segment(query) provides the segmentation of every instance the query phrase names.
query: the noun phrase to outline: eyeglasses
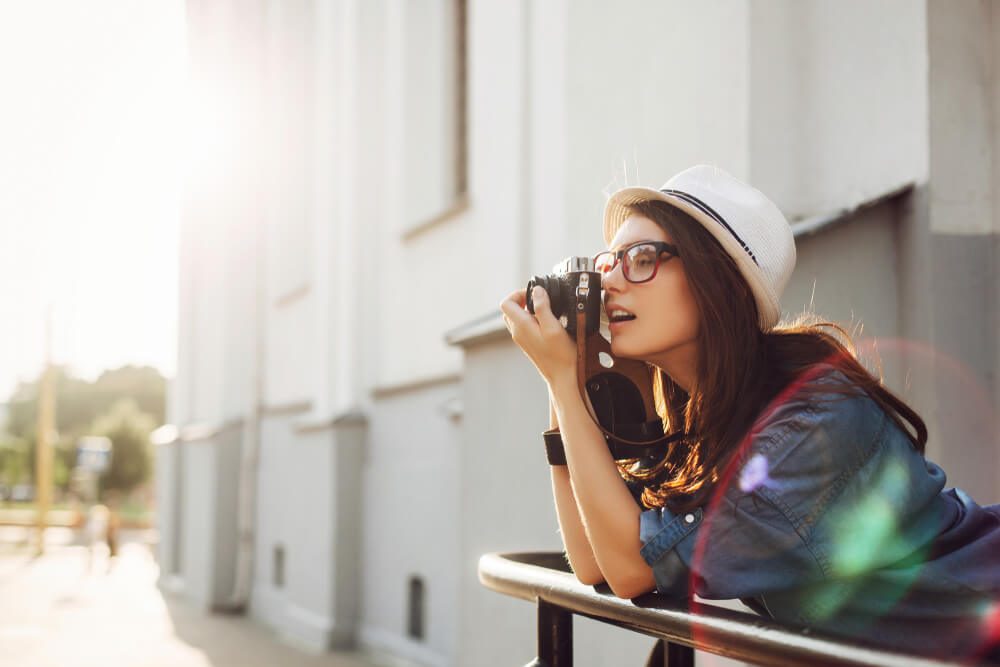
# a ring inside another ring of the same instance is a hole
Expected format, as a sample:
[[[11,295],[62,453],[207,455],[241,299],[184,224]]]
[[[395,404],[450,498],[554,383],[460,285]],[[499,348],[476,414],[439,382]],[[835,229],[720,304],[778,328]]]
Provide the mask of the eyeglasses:
[[[676,246],[664,242],[642,241],[630,245],[616,251],[607,251],[599,253],[594,257],[595,265],[595,270],[604,276],[610,273],[624,257],[623,268],[623,274],[627,281],[634,283],[642,283],[653,279],[657,272],[662,254],[667,254],[665,261],[678,256],[678,250]]]

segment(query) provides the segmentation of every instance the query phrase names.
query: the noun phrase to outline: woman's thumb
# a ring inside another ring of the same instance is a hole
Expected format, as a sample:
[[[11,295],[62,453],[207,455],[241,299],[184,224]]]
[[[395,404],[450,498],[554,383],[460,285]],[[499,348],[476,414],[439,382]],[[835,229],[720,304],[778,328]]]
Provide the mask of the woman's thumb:
[[[539,309],[543,309],[545,311],[550,311],[550,306],[547,293],[545,289],[539,285],[535,285],[532,289],[532,298],[534,310],[538,313]]]
[[[536,317],[538,318],[539,323],[548,325],[556,321],[554,316],[551,310],[551,306],[547,292],[543,287],[536,285],[532,291],[532,299]]]

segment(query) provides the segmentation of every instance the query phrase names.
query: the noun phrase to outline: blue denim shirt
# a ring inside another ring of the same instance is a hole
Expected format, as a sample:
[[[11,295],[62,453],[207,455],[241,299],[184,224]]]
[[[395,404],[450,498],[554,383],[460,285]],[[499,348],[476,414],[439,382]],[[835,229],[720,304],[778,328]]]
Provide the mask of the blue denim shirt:
[[[729,480],[724,476],[711,504],[678,516],[665,509],[644,510],[640,518],[641,556],[653,569],[658,593],[674,596],[698,595],[708,599],[740,599],[757,612],[785,622],[810,626],[867,641],[916,651],[968,655],[987,648],[1000,628],[1000,506],[980,507],[959,489],[944,490],[945,472],[914,449],[906,435],[869,396],[860,389],[853,395],[795,393],[756,424],[750,445],[735,459]],[[814,383],[847,382],[845,375],[827,366]]]

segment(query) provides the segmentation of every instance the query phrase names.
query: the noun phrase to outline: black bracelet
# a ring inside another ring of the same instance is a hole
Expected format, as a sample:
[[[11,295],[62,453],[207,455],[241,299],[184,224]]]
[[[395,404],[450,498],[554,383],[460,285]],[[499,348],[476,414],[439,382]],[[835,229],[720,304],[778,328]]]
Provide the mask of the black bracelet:
[[[543,437],[548,463],[551,465],[567,465],[565,453],[559,428],[543,432]]]

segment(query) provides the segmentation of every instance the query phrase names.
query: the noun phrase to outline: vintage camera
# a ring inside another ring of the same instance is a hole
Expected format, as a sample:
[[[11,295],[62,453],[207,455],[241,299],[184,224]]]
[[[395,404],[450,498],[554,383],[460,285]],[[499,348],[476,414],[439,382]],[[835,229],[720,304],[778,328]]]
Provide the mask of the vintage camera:
[[[536,285],[541,286],[548,293],[553,315],[562,321],[571,338],[576,336],[576,313],[579,307],[585,313],[585,334],[589,336],[599,331],[602,305],[601,294],[601,275],[596,272],[593,257],[569,257],[555,266],[552,274],[532,277],[527,284],[527,296],[526,305],[529,312],[535,313],[532,297],[532,288]]]

